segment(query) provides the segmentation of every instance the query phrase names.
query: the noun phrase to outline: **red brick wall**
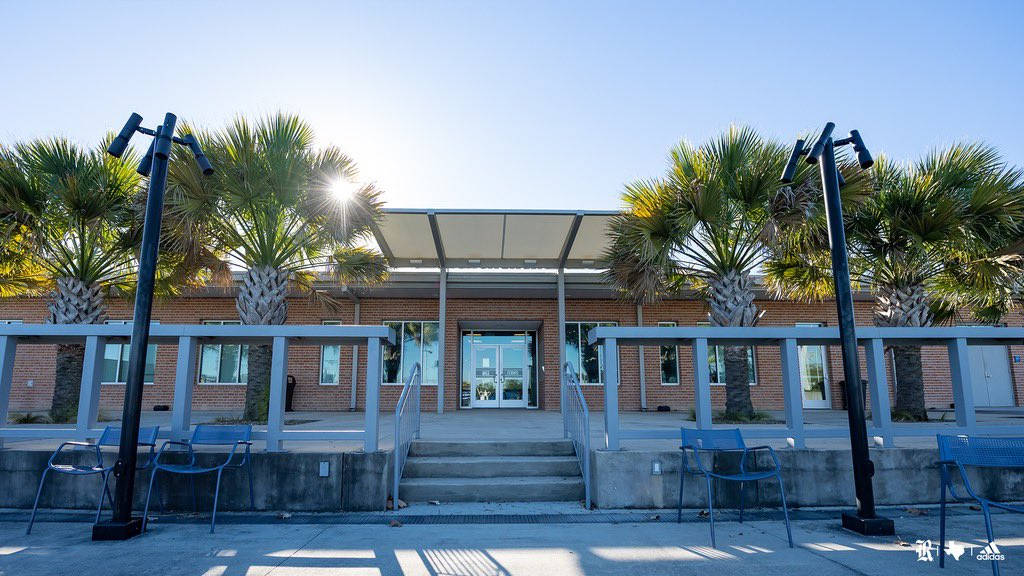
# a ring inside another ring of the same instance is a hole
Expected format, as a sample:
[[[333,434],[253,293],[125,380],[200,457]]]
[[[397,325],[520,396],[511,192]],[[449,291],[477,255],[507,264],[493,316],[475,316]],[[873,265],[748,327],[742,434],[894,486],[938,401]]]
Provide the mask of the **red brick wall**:
[[[446,325],[445,410],[456,410],[459,402],[461,322],[509,320],[539,322],[540,408],[558,410],[559,393],[557,304],[555,300],[525,299],[449,299]],[[298,410],[347,410],[350,403],[351,346],[341,348],[340,384],[332,386],[319,385],[320,348],[316,346],[291,346],[289,356],[289,373],[298,381],[293,406]],[[19,345],[11,394],[11,410],[44,410],[49,407],[53,391],[55,346]],[[693,405],[692,355],[690,347],[678,347],[680,385],[661,385],[658,347],[644,349],[648,408],[669,404],[674,410],[686,410]],[[153,312],[153,319],[162,323],[199,323],[205,320],[230,320],[238,318],[232,297],[191,297],[156,301]],[[386,320],[438,320],[437,299],[366,299],[361,302],[361,324],[379,324]],[[833,302],[813,304],[766,300],[757,302],[766,312],[760,324],[790,326],[796,323],[823,322],[832,327],[837,323]],[[764,346],[756,349],[757,384],[750,389],[757,409],[781,409],[782,393],[777,347]],[[637,324],[635,306],[612,300],[569,300],[566,304],[567,321],[614,322],[626,327]],[[944,347],[926,347],[923,351],[928,406],[942,406],[951,403],[947,352]],[[704,303],[691,300],[675,300],[644,307],[644,325],[668,321],[691,326],[706,319]],[[144,408],[172,402],[176,345],[158,346],[156,383],[144,387]],[[352,324],[354,317],[354,304],[342,301],[339,309],[329,311],[305,298],[289,300],[289,324],[319,324],[328,319]],[[623,410],[640,409],[638,348],[622,347],[620,354],[620,405]],[[245,386],[196,384],[193,393],[194,409],[234,409],[241,405]],[[46,320],[45,299],[0,299],[0,319],[38,323]],[[832,406],[840,407],[842,371],[838,345],[828,348],[828,369]],[[1013,356],[1024,357],[1024,347],[1011,347],[1011,370],[1018,405],[1024,397],[1024,362],[1013,362]],[[109,413],[119,407],[123,392],[120,385],[103,385],[100,410]],[[110,319],[130,319],[131,302],[113,299],[109,301]],[[381,409],[392,409],[402,387],[386,385],[381,390]],[[603,409],[603,387],[584,386],[588,403],[593,410]],[[364,408],[365,347],[360,347],[358,409]],[[423,387],[422,404],[427,411],[436,408],[436,386]],[[871,325],[871,302],[857,302],[858,323]],[[712,397],[715,407],[724,406],[724,387],[712,386]],[[1020,312],[1008,321],[1017,327],[1022,324]]]

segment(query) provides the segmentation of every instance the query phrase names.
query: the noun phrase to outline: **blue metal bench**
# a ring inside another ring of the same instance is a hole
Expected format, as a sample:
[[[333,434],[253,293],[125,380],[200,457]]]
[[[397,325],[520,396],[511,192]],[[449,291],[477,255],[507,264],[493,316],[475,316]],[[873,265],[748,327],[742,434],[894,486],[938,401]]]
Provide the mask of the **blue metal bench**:
[[[30,534],[36,517],[39,501],[45,481],[49,472],[79,476],[100,475],[102,481],[99,495],[95,522],[99,522],[103,505],[104,494],[113,508],[113,504],[107,481],[114,465],[104,465],[102,447],[119,447],[121,427],[106,426],[97,442],[93,443],[71,441],[62,443],[51,455],[42,473],[26,534]],[[137,468],[137,472],[150,469],[155,460],[154,453],[159,427],[142,427],[139,433],[139,446],[149,446],[148,460]],[[95,462],[87,465],[57,463],[58,457],[68,448],[79,451],[92,448],[96,458]]]
[[[146,498],[143,521],[143,531],[146,530],[150,497],[158,472],[162,471],[171,474],[188,475],[191,483],[194,475],[216,472],[217,476],[214,495],[211,523],[211,533],[215,532],[215,526],[220,484],[223,472],[227,469],[246,469],[248,477],[250,504],[251,509],[255,509],[254,501],[252,467],[250,456],[252,425],[197,425],[194,430],[190,440],[186,442],[174,441],[166,441],[156,454],[154,468]],[[199,466],[196,461],[195,446],[230,446],[230,450],[225,461],[213,466]],[[165,453],[181,453],[180,447],[186,449],[189,459],[188,464],[177,464],[161,460]],[[233,463],[238,446],[244,446],[244,452],[238,462]],[[195,503],[194,483],[192,483],[193,497]],[[167,448],[176,448],[168,452]]]
[[[676,522],[681,522],[682,516],[684,480],[687,474],[703,475],[706,482],[712,547],[716,548],[712,483],[714,479],[740,483],[740,497],[739,520],[742,524],[745,498],[743,489],[746,482],[770,478],[778,479],[788,539],[790,548],[794,547],[793,542],[783,482],[781,477],[779,461],[775,452],[770,446],[746,447],[739,429],[703,430],[681,428],[682,452],[682,466],[680,472],[679,504]],[[739,453],[738,474],[725,474],[706,469],[701,458],[702,453],[709,453],[713,463],[715,454]],[[774,464],[772,468],[747,471],[747,457],[751,452],[764,451],[769,453]]]
[[[940,567],[944,567],[945,542],[946,493],[948,489],[954,501],[969,498],[978,502],[983,513],[987,537],[990,546],[994,541],[991,514],[991,508],[997,508],[1013,512],[1024,513],[1024,507],[1011,505],[989,499],[976,493],[971,484],[965,467],[982,468],[1024,468],[1024,438],[937,435],[937,439],[940,459],[939,464],[942,487],[940,503],[940,544],[939,555]],[[953,466],[958,470],[966,496],[958,496],[950,470]],[[993,575],[999,576],[999,564],[997,560],[992,560]]]

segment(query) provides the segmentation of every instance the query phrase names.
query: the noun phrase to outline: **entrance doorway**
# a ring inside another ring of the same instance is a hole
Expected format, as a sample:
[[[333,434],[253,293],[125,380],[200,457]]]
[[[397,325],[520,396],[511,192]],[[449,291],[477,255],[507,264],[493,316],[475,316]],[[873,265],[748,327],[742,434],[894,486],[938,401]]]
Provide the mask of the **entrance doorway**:
[[[463,385],[462,408],[525,408],[536,407],[535,362],[534,336],[532,332],[466,331],[463,335]]]
[[[1008,351],[1005,346],[984,345],[986,346],[968,346],[971,364],[971,379],[973,386],[975,405],[979,407],[1002,407],[1015,405],[1010,372]]]
[[[815,345],[800,346],[798,350],[799,360],[799,367],[801,382],[803,407],[811,409],[831,409],[831,403],[827,365],[827,350],[825,346]],[[797,327],[818,327],[822,325],[817,323],[809,324],[798,324]]]

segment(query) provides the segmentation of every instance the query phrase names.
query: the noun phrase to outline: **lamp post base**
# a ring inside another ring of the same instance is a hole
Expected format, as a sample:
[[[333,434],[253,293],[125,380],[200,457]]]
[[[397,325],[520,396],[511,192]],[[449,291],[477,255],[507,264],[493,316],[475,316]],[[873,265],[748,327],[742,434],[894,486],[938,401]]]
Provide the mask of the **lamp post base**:
[[[880,516],[876,516],[872,518],[864,518],[860,517],[854,512],[844,512],[842,515],[842,526],[847,529],[863,535],[876,536],[895,535],[893,519]]]
[[[142,517],[134,517],[126,522],[120,522],[111,520],[98,523],[93,526],[92,541],[98,541],[127,540],[142,533]]]

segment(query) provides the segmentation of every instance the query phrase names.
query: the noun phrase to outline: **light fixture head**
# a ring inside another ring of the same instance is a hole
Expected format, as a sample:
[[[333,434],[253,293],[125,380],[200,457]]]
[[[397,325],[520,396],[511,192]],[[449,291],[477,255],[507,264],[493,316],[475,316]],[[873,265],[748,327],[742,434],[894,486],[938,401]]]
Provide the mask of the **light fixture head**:
[[[822,153],[823,153],[826,141],[830,138],[835,127],[834,122],[828,122],[823,129],[821,134],[809,152],[806,160],[808,164],[817,164]]]
[[[853,143],[854,149],[857,155],[859,165],[863,169],[867,169],[873,166],[873,159],[870,153],[867,149],[858,130],[850,130],[850,137]]]
[[[141,115],[133,112],[121,130],[108,147],[107,153],[115,157],[120,158],[126,149],[134,133],[139,127],[143,119]]]
[[[805,142],[804,139],[798,139],[794,145],[790,156],[780,180],[784,184],[792,184],[797,169],[797,165],[799,158],[804,152],[803,146]]]

